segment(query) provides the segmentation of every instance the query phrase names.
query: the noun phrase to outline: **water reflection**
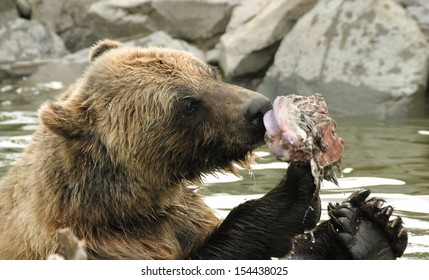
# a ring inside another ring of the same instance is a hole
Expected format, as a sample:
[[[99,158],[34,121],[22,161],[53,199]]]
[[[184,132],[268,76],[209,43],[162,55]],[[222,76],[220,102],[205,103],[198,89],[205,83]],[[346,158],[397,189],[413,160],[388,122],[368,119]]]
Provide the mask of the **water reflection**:
[[[334,117],[338,123],[338,132],[345,140],[345,149],[343,163],[344,177],[339,179],[340,188],[328,182],[324,182],[321,190],[322,206],[325,210],[328,202],[340,202],[347,198],[350,193],[362,187],[371,188],[373,196],[378,196],[387,200],[395,209],[396,214],[402,216],[410,235],[405,257],[411,259],[429,259],[429,119],[425,118],[398,121],[368,122],[355,119]],[[36,85],[29,85],[24,82],[17,84],[4,84],[0,86],[0,176],[4,175],[8,167],[18,159],[23,149],[30,140],[32,134],[38,123],[37,108],[48,99],[52,99],[64,86],[59,83],[52,83]],[[221,216],[225,216],[232,207],[246,200],[259,197],[273,187],[284,174],[287,164],[276,161],[265,148],[258,150],[257,164],[252,167],[252,171],[240,170],[241,178],[228,174],[206,175],[205,180],[207,186],[202,191],[207,195],[206,202],[218,210]],[[327,218],[326,209],[322,214],[322,220]]]

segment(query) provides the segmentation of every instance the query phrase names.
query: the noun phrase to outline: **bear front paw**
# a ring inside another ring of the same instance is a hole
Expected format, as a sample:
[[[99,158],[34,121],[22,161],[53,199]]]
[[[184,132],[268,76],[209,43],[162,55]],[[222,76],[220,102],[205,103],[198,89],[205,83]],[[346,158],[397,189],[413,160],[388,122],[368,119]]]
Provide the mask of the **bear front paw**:
[[[328,204],[328,211],[332,228],[339,239],[347,248],[354,259],[395,259],[401,257],[407,246],[408,236],[400,217],[390,220],[393,210],[392,206],[383,206],[385,202],[383,199],[375,197],[367,200],[371,190],[361,190],[353,193],[344,203]]]

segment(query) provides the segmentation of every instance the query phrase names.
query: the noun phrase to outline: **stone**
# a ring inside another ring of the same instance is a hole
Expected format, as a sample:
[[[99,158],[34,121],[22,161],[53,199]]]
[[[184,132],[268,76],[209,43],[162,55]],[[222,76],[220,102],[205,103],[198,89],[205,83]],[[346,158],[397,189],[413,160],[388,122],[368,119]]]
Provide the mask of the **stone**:
[[[381,118],[419,114],[424,110],[424,94],[428,77],[429,45],[415,21],[406,13],[404,9],[391,0],[364,0],[356,1],[334,0],[321,0],[315,7],[298,21],[292,30],[283,40],[275,56],[274,64],[270,68],[258,90],[272,99],[276,96],[294,93],[302,95],[311,95],[317,92],[324,96],[332,114],[353,115],[369,115]]]
[[[62,57],[68,53],[61,39],[58,35],[50,31],[45,27],[39,23],[15,17],[8,17],[0,16],[0,77],[5,76],[16,76],[27,75],[33,71],[35,67],[48,61],[53,59]]]
[[[174,37],[192,41],[204,40],[209,39],[224,32],[231,16],[233,9],[237,3],[237,1],[231,0],[209,0],[159,1],[153,1],[152,6],[157,12],[164,19],[168,26],[168,33]]]
[[[88,11],[91,4],[98,0],[77,0],[69,1],[47,0],[29,0],[29,4],[31,8],[31,19],[40,22],[59,35],[63,40],[68,49],[73,52],[92,45],[101,38],[97,37],[92,30],[92,25],[91,18]]]
[[[145,36],[155,31],[164,30],[173,37],[191,41],[206,40],[214,37],[224,31],[229,20],[233,9],[237,2],[236,0],[231,1],[225,0],[185,0],[181,1],[167,0],[108,0],[106,1],[99,1],[92,4],[89,11],[93,19],[92,24],[95,32],[99,37],[120,38],[127,38],[139,36]]]
[[[20,17],[27,19],[31,19],[31,7],[28,0],[16,0],[16,9]]]
[[[277,0],[275,1],[266,1],[263,6],[259,1],[252,2],[248,5],[260,7],[260,11],[252,15],[248,13],[244,21],[241,17],[242,25],[237,27],[239,20],[236,19],[226,33],[222,36],[218,45],[220,53],[220,65],[226,77],[239,76],[256,73],[265,70],[272,61],[276,50],[281,39],[288,33],[295,22],[300,16],[312,8],[317,0]]]
[[[230,32],[245,24],[249,20],[256,16],[261,10],[266,5],[275,0],[242,0],[234,9],[231,16],[230,20],[226,28],[226,32]]]
[[[170,36],[170,35],[163,31],[157,31],[145,37],[125,42],[126,45],[131,46],[147,47],[149,46],[164,47],[171,48],[188,52],[201,59],[204,61],[206,60],[204,52],[192,45],[183,40],[175,39]]]
[[[165,24],[153,20],[150,16],[156,12],[152,9],[151,0],[129,0],[121,1],[109,0],[107,1],[100,1],[93,3],[90,7],[89,12],[92,17],[92,28],[97,35],[102,38],[109,38],[113,39],[120,38],[125,38],[133,36],[145,36],[160,28],[158,27]],[[159,19],[160,22],[163,19]]]
[[[429,41],[429,1],[425,0],[395,0],[395,1],[403,6],[406,10],[417,22],[422,30],[425,34]]]
[[[0,3],[0,12],[11,11],[9,10],[14,10],[16,9],[16,5],[15,0],[1,0]]]

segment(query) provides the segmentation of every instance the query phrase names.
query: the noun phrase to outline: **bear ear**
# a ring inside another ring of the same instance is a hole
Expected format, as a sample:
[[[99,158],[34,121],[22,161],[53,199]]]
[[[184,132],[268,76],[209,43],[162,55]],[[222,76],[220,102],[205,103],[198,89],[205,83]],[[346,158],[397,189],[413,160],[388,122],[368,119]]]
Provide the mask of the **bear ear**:
[[[86,126],[82,122],[82,120],[77,113],[73,111],[73,109],[62,105],[57,102],[49,102],[42,105],[39,111],[39,115],[42,122],[48,129],[55,133],[66,138],[76,138],[82,136],[84,132],[83,128]]]
[[[110,40],[102,40],[93,46],[90,55],[90,61],[93,61],[100,56],[110,50],[113,49],[119,48],[124,46],[121,42]]]

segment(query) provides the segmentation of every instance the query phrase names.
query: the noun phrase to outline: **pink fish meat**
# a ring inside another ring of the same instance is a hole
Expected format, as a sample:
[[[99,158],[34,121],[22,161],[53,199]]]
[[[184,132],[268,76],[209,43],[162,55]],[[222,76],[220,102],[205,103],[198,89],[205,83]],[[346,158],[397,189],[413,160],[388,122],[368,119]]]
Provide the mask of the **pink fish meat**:
[[[306,162],[310,162],[315,179],[318,184],[321,177],[336,182],[336,177],[332,169],[333,166],[339,167],[344,147],[343,139],[335,133],[336,123],[329,115],[327,106],[321,94],[316,94],[307,97],[296,95],[280,96],[275,99],[273,105],[273,109],[267,112],[264,116],[264,124],[266,128],[266,132],[265,139],[269,149],[279,160],[289,162],[293,161]]]

